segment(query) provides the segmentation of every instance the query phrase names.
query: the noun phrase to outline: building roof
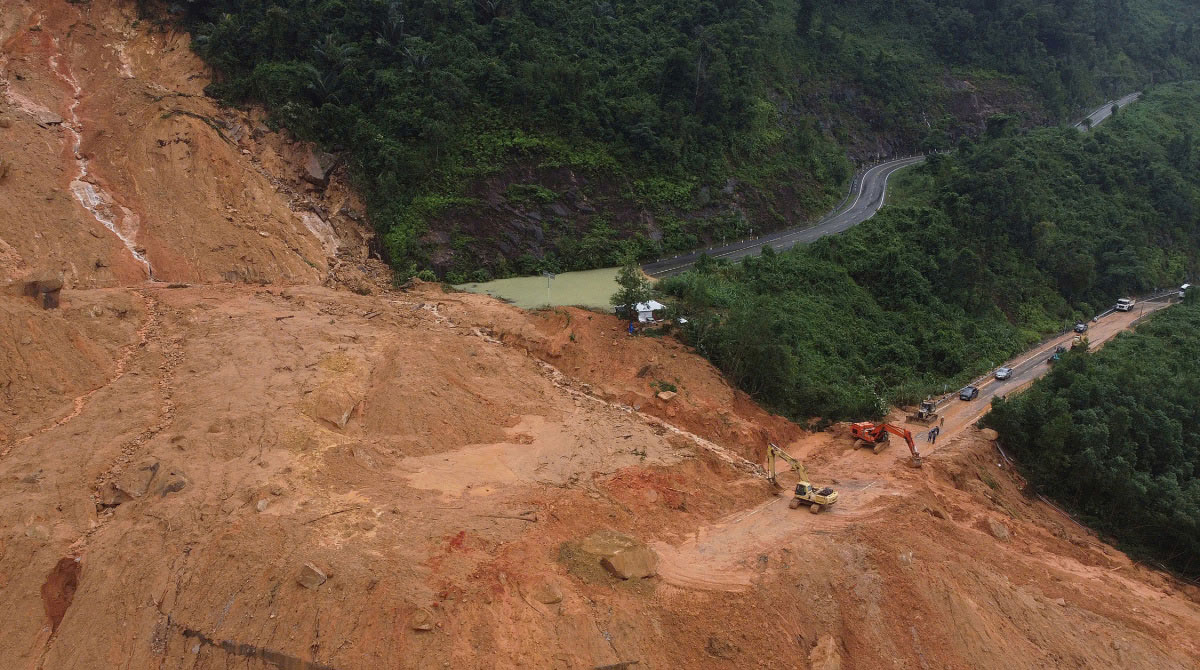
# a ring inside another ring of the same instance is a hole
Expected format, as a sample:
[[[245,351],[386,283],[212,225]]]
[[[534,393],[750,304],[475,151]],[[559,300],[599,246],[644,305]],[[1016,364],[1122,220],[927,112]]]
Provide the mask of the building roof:
[[[635,306],[635,310],[639,312],[654,311],[664,309],[666,306],[654,300],[642,303],[637,303]]]

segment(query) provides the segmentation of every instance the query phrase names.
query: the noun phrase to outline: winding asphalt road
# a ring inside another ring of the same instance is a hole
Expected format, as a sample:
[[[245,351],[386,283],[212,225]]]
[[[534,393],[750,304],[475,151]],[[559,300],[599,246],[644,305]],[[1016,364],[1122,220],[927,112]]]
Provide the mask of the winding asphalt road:
[[[735,260],[761,253],[763,248],[768,245],[777,250],[785,250],[802,243],[807,244],[828,235],[840,233],[871,218],[884,204],[888,178],[896,171],[923,162],[924,155],[888,161],[872,167],[860,178],[856,177],[847,205],[810,227],[788,229],[753,239],[693,252],[643,265],[642,270],[651,277],[662,278],[683,272],[691,268],[705,252],[712,258]],[[1141,92],[1134,92],[1115,101],[1107,101],[1086,117],[1091,120],[1091,127],[1097,126],[1111,116],[1113,105],[1122,108],[1140,99]],[[1090,128],[1082,121],[1074,126],[1083,132]]]
[[[1134,102],[1140,98],[1142,92],[1138,91],[1130,94],[1115,101],[1108,101],[1094,111],[1073,127],[1083,132],[1089,129],[1085,122],[1088,118],[1091,120],[1091,127],[1097,126],[1111,116],[1111,112],[1113,105],[1122,108]]]
[[[788,229],[753,239],[713,248],[643,265],[643,271],[650,276],[658,278],[674,275],[687,270],[706,252],[710,257],[732,260],[760,254],[763,248],[768,245],[777,250],[789,249],[797,244],[807,244],[828,235],[840,233],[872,217],[884,204],[888,179],[895,171],[923,162],[925,156],[916,156],[888,161],[872,167],[856,181],[855,186],[846,206],[811,227]]]

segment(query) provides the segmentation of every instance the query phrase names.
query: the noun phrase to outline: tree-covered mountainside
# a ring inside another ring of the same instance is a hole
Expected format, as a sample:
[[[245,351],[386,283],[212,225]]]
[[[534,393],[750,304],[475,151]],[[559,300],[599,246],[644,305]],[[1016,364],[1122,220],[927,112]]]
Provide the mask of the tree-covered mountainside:
[[[857,1],[836,3],[807,0],[640,1],[488,0],[193,0],[180,5],[197,49],[215,68],[214,94],[233,103],[264,103],[277,123],[332,150],[345,152],[391,260],[402,274],[430,267],[452,279],[612,265],[629,252],[642,258],[794,223],[826,209],[838,199],[857,159],[948,146],[996,111],[1016,109],[1030,122],[1069,116],[1082,105],[1148,82],[1192,73],[1198,61],[1195,8],[1177,0]]]
[[[1187,575],[1200,577],[1200,401],[1200,302],[1193,294],[1186,303],[1154,316],[1133,333],[1121,335],[1095,354],[1071,352],[1049,374],[1024,393],[996,403],[984,422],[999,431],[1002,444],[1017,459],[1032,486],[1080,514],[1089,525],[1116,538],[1120,546],[1138,556],[1154,558]]]
[[[891,402],[914,402],[930,392],[986,371],[1045,335],[1100,312],[1120,296],[1180,283],[1200,269],[1200,83],[1160,86],[1090,134],[1063,127],[1018,133],[998,119],[978,143],[967,143],[955,154],[933,156],[912,175],[907,204],[885,208],[873,219],[843,234],[781,254],[768,254],[733,265],[704,262],[695,270],[661,283],[690,321],[685,332],[694,345],[748,392],[793,417],[864,418],[883,413]]]

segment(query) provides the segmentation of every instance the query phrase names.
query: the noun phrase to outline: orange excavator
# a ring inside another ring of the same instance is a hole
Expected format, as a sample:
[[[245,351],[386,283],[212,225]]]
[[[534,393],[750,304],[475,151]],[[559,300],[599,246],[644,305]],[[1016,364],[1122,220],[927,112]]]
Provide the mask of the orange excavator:
[[[915,445],[913,435],[909,430],[886,423],[877,424],[870,421],[851,423],[851,434],[855,441],[855,448],[866,446],[872,447],[874,453],[878,453],[889,445],[889,435],[895,435],[904,439],[911,453],[909,464],[913,467],[921,467],[922,461]]]

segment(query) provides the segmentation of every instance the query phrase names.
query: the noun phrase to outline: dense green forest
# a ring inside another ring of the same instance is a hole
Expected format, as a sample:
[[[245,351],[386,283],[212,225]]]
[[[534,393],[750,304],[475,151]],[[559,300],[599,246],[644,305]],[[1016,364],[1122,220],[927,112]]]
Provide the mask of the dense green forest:
[[[1029,390],[1006,401],[997,401],[984,423],[1000,432],[1002,444],[1019,462],[1031,485],[1079,514],[1092,527],[1114,536],[1122,547],[1139,557],[1152,557],[1191,577],[1200,576],[1200,402],[1200,301],[1192,294],[1185,304],[1156,315],[1131,334],[1123,334],[1094,354],[1070,353]]]
[[[1194,6],[1174,0],[941,1],[667,0],[572,2],[552,0],[193,0],[177,5],[196,49],[216,70],[210,92],[232,103],[263,103],[276,123],[331,150],[346,152],[388,256],[402,275],[429,268],[452,279],[611,265],[628,253],[644,258],[798,222],[833,205],[853,170],[845,150],[858,158],[948,146],[980,124],[990,106],[1012,104],[1027,113],[1026,122],[1070,116],[1082,106],[1152,81],[1186,76],[1200,60]]]
[[[1090,134],[1057,127],[1022,133],[998,118],[980,143],[967,142],[954,154],[933,156],[914,172],[904,205],[886,207],[872,220],[845,233],[781,254],[770,253],[732,265],[708,261],[659,285],[690,319],[684,335],[746,391],[794,418],[859,419],[882,414],[891,403],[907,403],[988,370],[1047,334],[1101,312],[1119,296],[1181,283],[1200,269],[1200,84],[1159,86]]]

